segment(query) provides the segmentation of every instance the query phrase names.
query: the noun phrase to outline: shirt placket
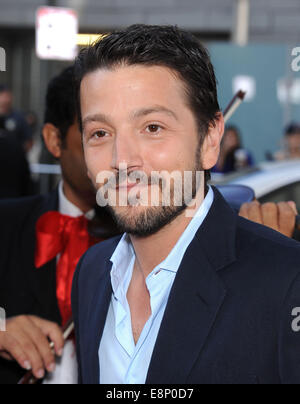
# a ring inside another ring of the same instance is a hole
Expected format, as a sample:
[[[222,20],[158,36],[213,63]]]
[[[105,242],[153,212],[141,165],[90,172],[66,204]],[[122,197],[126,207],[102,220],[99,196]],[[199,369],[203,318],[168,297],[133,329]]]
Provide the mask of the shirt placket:
[[[114,297],[114,306],[113,304],[115,315],[115,335],[117,340],[122,347],[126,352],[131,359],[134,355],[135,347],[132,331],[130,309],[127,300],[127,292],[132,275],[132,273],[134,262],[134,258],[132,258],[129,268],[128,272],[122,282],[119,286]]]
[[[136,383],[134,375],[134,371],[135,367],[138,367],[137,363],[142,355],[143,347],[147,340],[151,331],[151,329],[156,318],[160,311],[162,306],[167,298],[169,287],[170,289],[170,277],[173,275],[168,271],[161,270],[158,274],[156,274],[159,269],[155,269],[149,276],[147,279],[147,285],[150,295],[151,311],[151,315],[145,325],[138,342],[135,347],[133,356],[125,378],[125,384],[132,384]],[[131,329],[131,335],[132,333],[132,327]],[[131,320],[130,325],[131,327]]]

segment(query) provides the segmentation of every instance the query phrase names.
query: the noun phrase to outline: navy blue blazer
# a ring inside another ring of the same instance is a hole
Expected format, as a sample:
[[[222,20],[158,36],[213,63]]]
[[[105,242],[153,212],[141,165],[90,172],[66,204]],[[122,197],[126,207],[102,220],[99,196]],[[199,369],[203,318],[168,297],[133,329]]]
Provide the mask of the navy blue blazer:
[[[214,189],[215,199],[209,214],[190,245],[181,264],[172,289],[156,343],[147,376],[146,384],[300,384],[300,333],[293,330],[292,323],[298,320],[292,314],[293,309],[300,306],[300,244],[264,227],[240,218],[227,204],[218,191]],[[98,351],[112,294],[110,275],[112,265],[109,261],[121,238],[118,237],[97,245],[88,251],[79,263],[74,280],[72,297],[73,311],[76,327],[77,346],[79,365],[79,382],[85,384],[98,384],[100,375]]]

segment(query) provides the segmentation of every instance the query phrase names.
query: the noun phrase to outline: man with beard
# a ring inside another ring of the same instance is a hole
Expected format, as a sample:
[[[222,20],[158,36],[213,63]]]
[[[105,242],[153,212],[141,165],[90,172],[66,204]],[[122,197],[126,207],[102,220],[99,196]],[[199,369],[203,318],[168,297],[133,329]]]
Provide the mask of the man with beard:
[[[195,181],[217,164],[224,127],[224,121],[218,103],[215,74],[207,52],[195,37],[174,27],[135,25],[123,31],[110,34],[106,38],[81,52],[75,67],[79,114],[88,173],[98,191],[98,200],[101,205],[106,198],[108,206],[124,235],[91,248],[79,263],[73,283],[72,304],[75,320],[80,382],[108,384],[249,383],[300,383],[300,341],[294,322],[295,307],[300,307],[300,249],[298,244],[269,229],[241,218],[230,208],[216,189],[207,186],[205,181]],[[167,177],[173,177],[175,173],[181,173],[182,185],[171,179],[170,204],[166,203],[164,192]],[[179,189],[189,191],[186,198],[179,198]],[[161,184],[157,172],[164,178]]]
[[[0,236],[0,306],[7,312],[6,332],[0,332],[0,368],[0,384],[16,384],[24,374],[25,370],[32,369],[34,376],[40,380],[50,371],[43,383],[70,384],[77,382],[77,365],[73,341],[68,341],[65,346],[61,328],[71,317],[71,288],[74,271],[81,256],[96,240],[94,235],[102,239],[118,234],[110,216],[101,209],[95,209],[96,201],[95,191],[88,177],[82,149],[81,135],[77,123],[73,83],[73,67],[69,67],[49,83],[46,100],[45,123],[43,129],[43,138],[48,151],[59,161],[62,171],[62,180],[58,188],[50,194],[17,200],[3,200],[0,204],[1,229]],[[55,356],[49,346],[49,339],[55,344],[55,354],[62,356],[56,367]],[[6,360],[15,359],[18,363]]]

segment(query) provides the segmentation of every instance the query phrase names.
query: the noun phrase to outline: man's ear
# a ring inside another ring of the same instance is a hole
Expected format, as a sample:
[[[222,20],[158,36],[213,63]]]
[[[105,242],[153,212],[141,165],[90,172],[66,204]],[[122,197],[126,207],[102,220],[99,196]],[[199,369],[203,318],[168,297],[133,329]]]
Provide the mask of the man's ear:
[[[214,126],[212,123],[209,127],[208,133],[203,143],[202,150],[202,166],[204,170],[209,170],[213,168],[216,164],[218,160],[220,152],[220,147],[223,135],[224,135],[224,128],[225,126],[223,114],[219,113],[216,120]]]
[[[43,128],[42,132],[45,144],[49,152],[58,160],[61,156],[61,139],[59,130],[52,124],[48,123],[46,123]]]

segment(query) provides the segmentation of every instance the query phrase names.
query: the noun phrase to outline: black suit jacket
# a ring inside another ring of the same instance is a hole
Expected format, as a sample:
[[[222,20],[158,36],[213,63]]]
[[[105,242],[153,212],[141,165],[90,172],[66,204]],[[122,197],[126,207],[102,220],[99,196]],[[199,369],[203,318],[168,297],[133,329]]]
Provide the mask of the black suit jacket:
[[[5,198],[14,198],[27,196],[32,194],[33,186],[30,175],[29,165],[22,146],[14,137],[13,133],[3,132],[0,128],[0,199]]]
[[[181,264],[172,289],[153,353],[147,377],[148,384],[190,383],[203,384],[270,384],[300,383],[300,334],[292,330],[292,310],[300,305],[300,245],[267,228],[239,218],[226,203],[218,191],[214,188],[215,198],[212,208],[188,249]],[[99,366],[98,351],[112,294],[110,276],[111,266],[110,259],[120,240],[119,236],[89,250],[79,263],[73,284],[73,313],[75,318],[80,382],[86,384],[97,384],[99,380]]]
[[[41,196],[19,199],[0,201],[0,221],[1,225],[0,236],[0,306],[6,310],[7,318],[19,315],[34,315],[61,324],[61,318],[56,297],[56,259],[37,270],[34,264],[34,256],[36,240],[35,231],[36,222],[46,212],[58,209],[58,192],[56,191],[46,196]],[[15,364],[0,360],[0,384],[16,383],[25,372]]]

